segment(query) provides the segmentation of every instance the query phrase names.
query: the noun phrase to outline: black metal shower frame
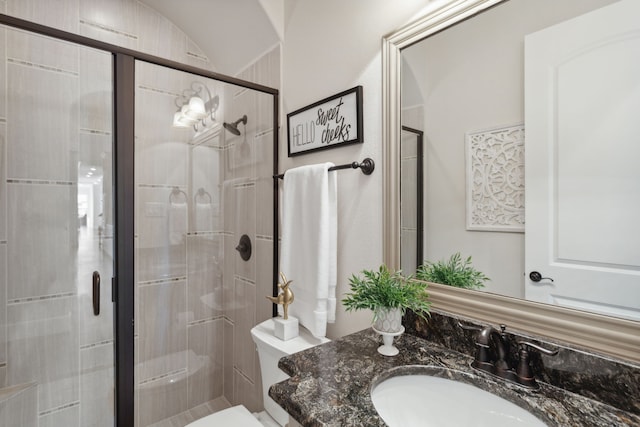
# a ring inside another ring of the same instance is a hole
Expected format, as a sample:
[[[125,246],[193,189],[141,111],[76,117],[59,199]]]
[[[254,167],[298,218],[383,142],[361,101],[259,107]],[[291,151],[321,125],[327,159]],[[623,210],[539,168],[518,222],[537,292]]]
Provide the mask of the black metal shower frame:
[[[273,175],[278,174],[279,104],[279,91],[276,89],[129,49],[3,14],[0,14],[0,24],[110,53],[113,59],[113,117],[114,136],[113,147],[114,205],[115,209],[114,226],[114,276],[112,280],[112,297],[114,302],[115,384],[115,427],[134,427],[134,421],[134,257],[134,142],[135,108],[135,61],[137,60],[262,92],[273,96]],[[273,278],[273,294],[277,294],[278,248],[278,183],[273,179]],[[275,316],[276,309],[274,305],[273,310]]]
[[[424,149],[423,145],[424,133],[423,131],[402,125],[401,130],[412,133],[416,135],[416,153],[417,157],[416,186],[416,216],[416,267],[420,266],[424,263],[423,246],[424,227],[423,222],[424,210],[423,206],[424,200],[423,182],[424,166]]]

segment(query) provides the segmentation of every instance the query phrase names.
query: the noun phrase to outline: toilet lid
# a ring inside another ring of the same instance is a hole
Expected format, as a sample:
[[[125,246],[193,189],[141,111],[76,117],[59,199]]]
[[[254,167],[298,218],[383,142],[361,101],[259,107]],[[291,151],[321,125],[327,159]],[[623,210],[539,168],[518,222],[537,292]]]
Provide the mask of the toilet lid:
[[[187,425],[186,427],[212,427],[231,426],[254,427],[264,427],[243,405],[238,405],[212,414],[207,416]]]

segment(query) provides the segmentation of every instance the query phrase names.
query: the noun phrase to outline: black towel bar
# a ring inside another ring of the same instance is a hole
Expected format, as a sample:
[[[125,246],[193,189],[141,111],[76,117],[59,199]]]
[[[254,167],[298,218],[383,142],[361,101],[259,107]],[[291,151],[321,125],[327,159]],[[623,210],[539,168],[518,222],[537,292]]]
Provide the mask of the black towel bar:
[[[361,162],[354,162],[347,164],[340,165],[331,167],[327,170],[332,171],[344,169],[361,169],[362,173],[366,175],[372,174],[375,168],[375,162],[370,158],[366,158]],[[285,174],[280,174],[278,175],[274,175],[273,178],[283,179]]]

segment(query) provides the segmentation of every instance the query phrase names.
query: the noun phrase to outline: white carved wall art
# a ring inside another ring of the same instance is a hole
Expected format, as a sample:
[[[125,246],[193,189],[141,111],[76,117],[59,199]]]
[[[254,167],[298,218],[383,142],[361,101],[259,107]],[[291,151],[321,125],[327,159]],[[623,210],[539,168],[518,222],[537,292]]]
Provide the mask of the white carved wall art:
[[[524,178],[524,124],[466,133],[466,167],[467,185],[466,189],[467,223],[467,230],[515,232],[524,232],[525,213],[524,208],[525,187]]]

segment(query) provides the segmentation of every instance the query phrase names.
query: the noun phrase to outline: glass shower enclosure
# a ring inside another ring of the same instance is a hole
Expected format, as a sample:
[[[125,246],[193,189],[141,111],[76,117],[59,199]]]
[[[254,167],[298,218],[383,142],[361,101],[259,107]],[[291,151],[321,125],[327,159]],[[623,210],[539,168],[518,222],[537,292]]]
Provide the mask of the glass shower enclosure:
[[[272,306],[261,296],[273,293],[273,175],[277,165],[277,90],[212,73],[6,17],[0,31],[0,175],[0,426],[142,426],[183,425],[211,412],[239,403],[260,411],[261,389],[257,359],[249,333],[251,326],[271,316]],[[236,249],[243,234],[252,242],[252,256],[244,260]]]
[[[259,410],[259,373],[254,345],[248,332],[258,321],[271,317],[271,306],[263,296],[272,293],[269,282],[270,274],[261,277],[255,269],[270,272],[273,240],[265,234],[270,232],[272,218],[263,211],[270,211],[273,161],[273,96],[205,77],[136,61],[135,166],[135,199],[136,313],[135,332],[137,425],[146,426],[166,420],[166,425],[181,425],[234,403],[244,403]],[[244,260],[241,251],[241,237],[246,235],[251,249]],[[202,100],[204,116],[198,119],[188,119],[202,106],[193,97]]]

